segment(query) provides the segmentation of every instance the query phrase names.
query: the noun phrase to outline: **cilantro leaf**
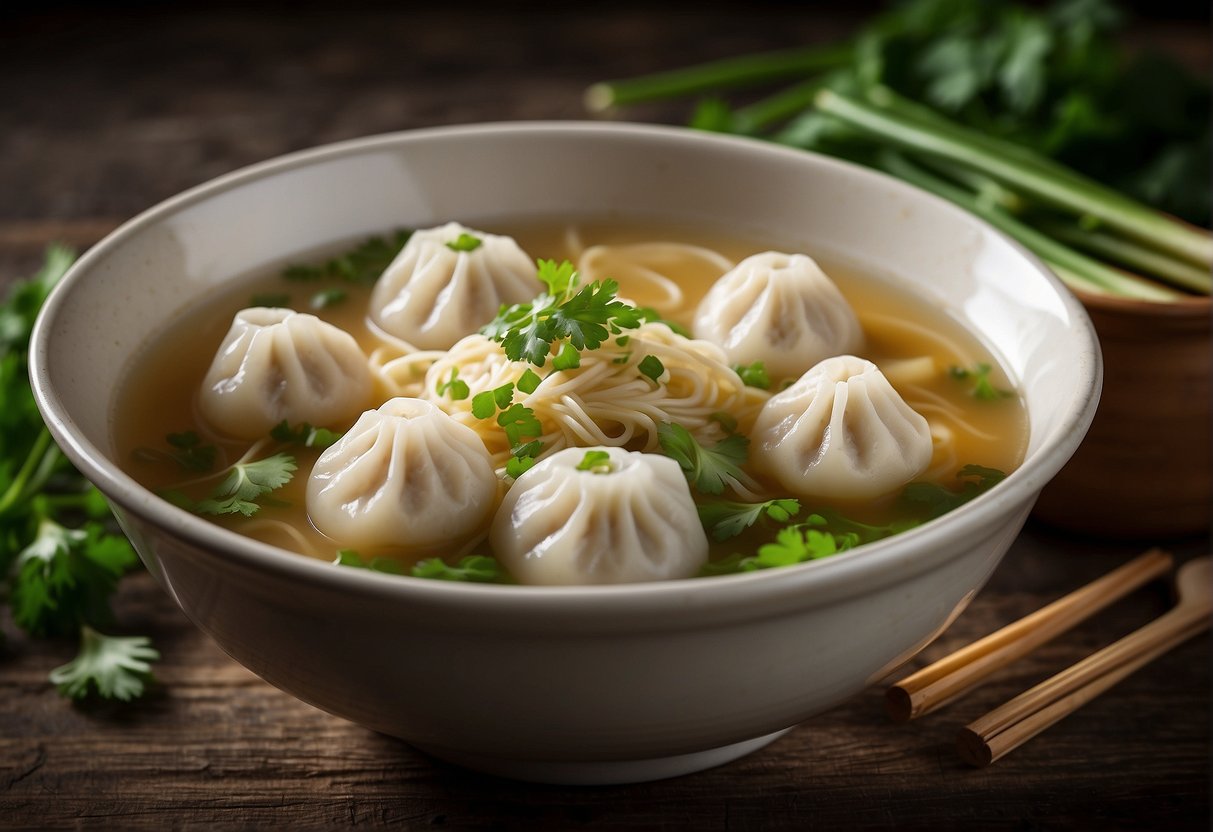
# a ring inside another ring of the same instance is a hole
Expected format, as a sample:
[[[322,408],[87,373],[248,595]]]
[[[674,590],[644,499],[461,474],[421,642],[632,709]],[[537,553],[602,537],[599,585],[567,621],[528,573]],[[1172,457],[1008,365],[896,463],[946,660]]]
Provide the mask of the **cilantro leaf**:
[[[771,382],[763,362],[758,361],[748,365],[735,365],[733,368],[745,385],[765,390],[770,388]]]
[[[452,367],[449,378],[445,382],[440,380],[435,384],[436,393],[440,396],[448,394],[452,401],[458,401],[467,399],[470,394],[470,390],[467,384],[458,378],[459,372],[458,367]]]
[[[584,456],[576,467],[576,470],[583,471],[587,471],[597,474],[607,474],[613,472],[613,466],[608,452],[595,450],[591,450],[586,452]]]
[[[686,428],[672,423],[662,423],[658,428],[658,439],[664,453],[678,462],[689,482],[701,493],[719,496],[730,481],[739,480],[745,476],[740,467],[747,459],[749,439],[740,434],[731,434],[710,448],[702,447]]]
[[[515,403],[500,412],[497,417],[497,424],[503,428],[511,447],[525,444],[525,439],[535,439],[542,436],[542,425],[531,408]]]
[[[922,482],[908,484],[903,491],[901,498],[903,502],[917,505],[925,511],[928,519],[934,519],[968,502],[996,485],[1006,477],[1005,473],[997,469],[972,464],[962,467],[956,476],[961,483],[960,489],[954,491],[940,485]]]
[[[517,389],[526,394],[531,394],[537,389],[542,380],[534,371],[528,368],[517,381]]]
[[[329,308],[338,305],[347,299],[348,294],[344,289],[336,288],[331,288],[315,293],[311,298],[308,305],[315,310],[319,310]]]
[[[534,455],[522,455],[520,456],[513,456],[507,461],[506,468],[506,473],[509,478],[516,479],[529,470],[536,462]]]
[[[452,581],[482,583],[506,583],[506,576],[497,560],[488,556],[476,555],[462,557],[457,566],[449,566],[441,558],[433,558],[420,561],[412,569],[413,577]]]
[[[292,265],[283,270],[282,276],[288,280],[297,281],[311,281],[331,279],[368,284],[375,282],[408,241],[412,234],[412,230],[400,230],[388,237],[372,237],[350,251],[316,265]]]
[[[578,274],[571,263],[539,260],[537,276],[548,290],[531,302],[503,308],[494,319],[480,330],[483,335],[502,344],[502,349],[510,360],[528,362],[538,367],[544,367],[557,341],[566,340],[557,356],[558,368],[569,369],[579,365],[575,352],[597,349],[609,337],[627,329],[637,328],[647,319],[646,313],[617,298],[618,283],[613,280],[596,281],[578,290]]]
[[[749,503],[729,501],[713,501],[700,504],[697,508],[702,525],[716,541],[724,541],[736,536],[759,521],[764,516],[776,522],[785,523],[800,512],[800,504],[798,500],[787,498],[770,500],[759,503]]]
[[[151,680],[151,663],[159,658],[159,653],[152,647],[148,638],[107,636],[87,626],[81,626],[81,644],[79,654],[70,662],[51,671],[49,678],[63,695],[82,700],[93,693],[103,698],[128,701],[144,694],[146,683]]]
[[[230,468],[227,476],[208,498],[194,504],[192,508],[195,513],[217,515],[238,513],[247,517],[255,514],[262,508],[256,501],[290,481],[297,467],[295,457],[280,453],[263,459],[245,463],[237,463]]]
[[[970,395],[981,401],[995,401],[1013,396],[1013,392],[996,388],[989,378],[992,368],[989,363],[979,362],[971,369],[955,366],[949,367],[949,374],[951,378],[960,381],[972,380],[973,384]]]
[[[641,374],[656,383],[665,372],[664,364],[655,356],[651,355],[647,355],[638,363],[637,368]]]
[[[35,538],[17,556],[9,598],[15,623],[31,635],[62,635],[75,631],[83,622],[102,623],[111,619],[108,601],[120,577],[136,565],[138,560],[126,538],[107,534],[95,521],[85,529],[68,528],[44,516],[38,524]]]
[[[456,252],[467,253],[471,252],[480,247],[483,242],[480,238],[465,232],[460,234],[455,240],[445,243],[446,247]]]
[[[558,371],[575,369],[580,367],[580,354],[577,348],[570,342],[565,342],[562,346],[558,354],[553,358],[553,368]]]
[[[327,448],[339,441],[343,434],[324,428],[315,427],[305,421],[293,429],[285,419],[270,430],[270,436],[277,441],[290,444],[297,444],[305,447],[321,449]]]
[[[399,575],[403,574],[403,570],[399,562],[391,558],[379,556],[373,558],[369,561],[365,561],[357,551],[350,549],[340,549],[334,561],[335,565],[366,569],[383,573]]]

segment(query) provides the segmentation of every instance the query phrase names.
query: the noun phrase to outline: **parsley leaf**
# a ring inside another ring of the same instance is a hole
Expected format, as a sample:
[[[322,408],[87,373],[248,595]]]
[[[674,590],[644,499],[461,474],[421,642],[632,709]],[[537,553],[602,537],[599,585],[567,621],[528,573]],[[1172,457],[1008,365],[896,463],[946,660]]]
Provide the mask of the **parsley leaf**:
[[[441,396],[449,393],[449,396],[452,401],[458,401],[467,399],[470,394],[470,390],[467,384],[458,378],[459,372],[458,367],[452,367],[449,378],[445,382],[440,380],[436,383],[435,387],[437,395]]]
[[[763,362],[758,361],[748,365],[735,365],[733,368],[745,385],[765,390],[770,388],[771,382]]]
[[[764,516],[776,522],[785,523],[800,512],[800,504],[798,500],[786,498],[756,503],[749,503],[729,501],[713,501],[700,504],[697,508],[702,525],[716,541],[724,541],[736,536],[753,525]]]
[[[536,390],[542,381],[540,377],[532,370],[528,368],[517,381],[517,389],[523,393],[530,394]]]
[[[710,448],[702,447],[685,427],[671,423],[662,423],[658,428],[658,439],[664,453],[679,463],[689,482],[701,493],[719,496],[729,482],[741,479],[745,476],[740,467],[747,460],[749,439],[740,434],[731,434]]]
[[[128,701],[142,695],[151,676],[150,662],[159,659],[159,653],[151,647],[149,638],[107,636],[87,626],[82,626],[80,652],[72,661],[51,671],[49,678],[58,688],[61,694],[76,699],[83,699],[94,693],[104,698]]]
[[[536,464],[534,455],[522,455],[520,456],[513,456],[507,461],[506,468],[506,475],[515,480]]]
[[[569,342],[565,342],[558,353],[553,360],[553,368],[558,371],[575,369],[580,367],[580,352]]]
[[[476,555],[462,557],[457,566],[449,566],[441,558],[433,558],[420,561],[412,569],[413,577],[452,581],[482,583],[506,583],[506,577],[497,560],[488,556]]]
[[[208,498],[193,504],[192,509],[195,513],[217,515],[238,513],[247,517],[256,514],[262,507],[255,501],[290,481],[297,466],[294,456],[280,453],[263,459],[245,463],[237,463],[230,468],[227,476]]]
[[[479,238],[465,232],[460,234],[455,240],[445,243],[446,247],[453,251],[466,253],[471,252],[478,248],[482,245],[483,241]]]

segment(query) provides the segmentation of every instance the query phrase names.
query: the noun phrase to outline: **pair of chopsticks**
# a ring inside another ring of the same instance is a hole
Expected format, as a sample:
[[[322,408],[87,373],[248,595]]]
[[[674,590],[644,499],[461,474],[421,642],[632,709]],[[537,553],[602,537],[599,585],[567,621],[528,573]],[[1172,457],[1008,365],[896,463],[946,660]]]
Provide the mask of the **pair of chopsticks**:
[[[1207,557],[1186,564],[1179,578],[1180,604],[1149,624],[1020,695],[962,729],[956,746],[962,759],[978,768],[988,766],[1149,662],[1210,626],[1213,569]],[[886,691],[886,707],[895,721],[908,721],[934,711],[981,683],[993,672],[1022,657],[1151,580],[1169,573],[1173,565],[1172,556],[1153,548],[1141,556],[1055,602],[907,677]]]

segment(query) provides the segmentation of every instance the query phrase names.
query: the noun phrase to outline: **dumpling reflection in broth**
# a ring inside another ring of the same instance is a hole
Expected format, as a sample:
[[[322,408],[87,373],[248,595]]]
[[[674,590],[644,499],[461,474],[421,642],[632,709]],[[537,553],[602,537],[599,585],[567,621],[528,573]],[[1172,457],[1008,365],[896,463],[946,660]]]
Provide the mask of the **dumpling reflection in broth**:
[[[530,301],[542,291],[534,263],[511,237],[489,234],[452,222],[440,227],[416,231],[376,283],[370,302],[371,317],[384,331],[422,350],[447,349],[494,318],[501,306]]]
[[[352,336],[310,314],[298,313],[288,309],[256,307],[238,311],[201,385],[198,402],[200,410],[209,423],[224,434],[243,439],[263,438],[281,421],[331,427],[346,423],[369,404],[373,385],[366,358]]]
[[[761,409],[752,433],[752,457],[757,469],[773,476],[793,495],[803,497],[870,498],[891,492],[923,473],[930,463],[933,445],[927,420],[908,406],[874,363],[850,355],[833,357],[818,364],[786,390],[772,397]]]
[[[363,414],[347,433],[317,459],[308,481],[306,501],[310,519],[317,528],[343,546],[389,546],[399,553],[447,553],[450,547],[464,544],[487,527],[499,486],[486,449],[475,433],[430,403],[418,399],[394,398]]]
[[[803,254],[787,254],[769,251],[748,257],[714,283],[696,310],[693,326],[694,336],[722,346],[732,363],[746,365],[761,361],[772,380],[795,378],[825,358],[859,350],[864,339],[855,314],[839,290],[813,259]]]
[[[602,447],[598,448],[570,448],[551,455],[520,476],[506,496],[493,521],[489,539],[499,559],[520,583],[547,585],[612,584],[693,577],[707,560],[708,543],[683,473],[675,461],[663,456]]]

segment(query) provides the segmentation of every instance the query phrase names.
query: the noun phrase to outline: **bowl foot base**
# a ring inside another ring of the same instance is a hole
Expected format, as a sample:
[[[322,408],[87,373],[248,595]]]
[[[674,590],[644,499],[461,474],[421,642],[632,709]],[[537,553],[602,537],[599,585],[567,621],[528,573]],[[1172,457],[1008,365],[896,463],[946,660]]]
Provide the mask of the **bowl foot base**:
[[[763,736],[697,752],[656,758],[619,761],[551,761],[515,760],[418,745],[413,747],[436,758],[484,773],[516,780],[559,785],[607,785],[644,782],[669,778],[701,771],[733,761],[764,747],[792,729],[787,728]]]

